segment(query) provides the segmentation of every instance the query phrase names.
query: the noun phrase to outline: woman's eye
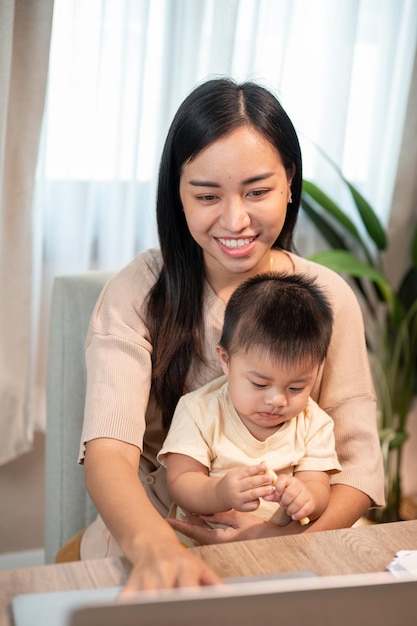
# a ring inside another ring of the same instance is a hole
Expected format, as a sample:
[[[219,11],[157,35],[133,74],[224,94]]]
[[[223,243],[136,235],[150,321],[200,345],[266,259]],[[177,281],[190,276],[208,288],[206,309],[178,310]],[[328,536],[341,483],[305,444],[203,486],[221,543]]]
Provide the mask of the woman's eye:
[[[208,195],[202,195],[198,196],[198,199],[204,202],[211,202],[217,199],[217,196],[210,194],[206,194]]]
[[[254,197],[260,197],[266,194],[269,191],[266,189],[256,189],[258,190],[253,190],[247,195]]]

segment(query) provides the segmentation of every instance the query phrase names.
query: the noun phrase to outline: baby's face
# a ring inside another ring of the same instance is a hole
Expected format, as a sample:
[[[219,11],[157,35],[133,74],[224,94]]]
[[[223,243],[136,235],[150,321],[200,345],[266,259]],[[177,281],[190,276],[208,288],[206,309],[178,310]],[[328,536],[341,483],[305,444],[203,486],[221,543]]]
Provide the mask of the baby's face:
[[[219,353],[224,370],[228,377],[229,391],[232,402],[242,421],[254,437],[260,440],[264,440],[279,429],[283,423],[295,417],[304,409],[318,373],[318,366],[288,366],[284,368],[276,364],[271,358],[257,350],[251,349],[247,352],[239,351],[230,356],[220,349]]]

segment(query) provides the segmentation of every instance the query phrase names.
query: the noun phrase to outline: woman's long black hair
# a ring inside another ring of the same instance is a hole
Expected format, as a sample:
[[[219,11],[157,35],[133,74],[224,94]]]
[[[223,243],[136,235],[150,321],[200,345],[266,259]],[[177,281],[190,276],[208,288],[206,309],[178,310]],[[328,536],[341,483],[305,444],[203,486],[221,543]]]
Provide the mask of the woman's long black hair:
[[[185,381],[193,357],[203,361],[203,334],[202,299],[204,280],[204,268],[202,251],[189,232],[179,194],[181,167],[208,145],[235,129],[245,125],[250,126],[265,137],[278,151],[291,182],[292,202],[288,205],[285,223],[273,247],[292,250],[294,229],[300,202],[302,179],[302,166],[300,146],[292,122],[274,95],[262,86],[249,82],[239,84],[228,78],[208,80],[193,90],[180,106],[171,124],[162,153],[159,173],[156,210],[159,240],[163,261],[161,273],[149,296],[147,314],[153,348],[152,385],[156,400],[162,412],[164,426],[168,428],[179,397],[187,391]]]

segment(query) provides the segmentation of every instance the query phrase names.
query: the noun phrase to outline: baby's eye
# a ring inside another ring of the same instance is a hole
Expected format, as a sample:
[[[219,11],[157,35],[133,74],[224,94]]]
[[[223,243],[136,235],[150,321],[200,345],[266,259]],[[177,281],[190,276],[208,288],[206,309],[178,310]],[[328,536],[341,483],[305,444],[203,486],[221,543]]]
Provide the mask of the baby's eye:
[[[290,387],[289,390],[290,392],[296,394],[294,393],[299,393],[303,391],[305,389],[302,387]]]
[[[266,388],[267,385],[259,383],[252,381],[252,386],[257,389],[262,389]]]

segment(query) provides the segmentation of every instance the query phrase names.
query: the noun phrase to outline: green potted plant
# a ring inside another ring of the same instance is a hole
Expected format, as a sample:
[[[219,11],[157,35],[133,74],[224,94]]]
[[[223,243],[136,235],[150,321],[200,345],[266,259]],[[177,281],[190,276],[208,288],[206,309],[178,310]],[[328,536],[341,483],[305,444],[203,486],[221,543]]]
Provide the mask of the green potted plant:
[[[375,521],[394,521],[400,519],[401,495],[401,462],[403,445],[407,438],[407,420],[413,400],[417,392],[417,227],[413,237],[410,253],[410,264],[403,276],[398,288],[394,288],[385,271],[383,254],[389,247],[388,236],[374,210],[358,190],[343,175],[338,167],[331,163],[349,191],[353,207],[357,211],[360,229],[343,209],[319,187],[311,181],[304,179],[301,206],[304,212],[321,234],[329,248],[309,258],[347,277],[356,291],[364,313],[368,349],[378,397],[380,441],[384,460],[387,504],[385,509],[374,511]]]

